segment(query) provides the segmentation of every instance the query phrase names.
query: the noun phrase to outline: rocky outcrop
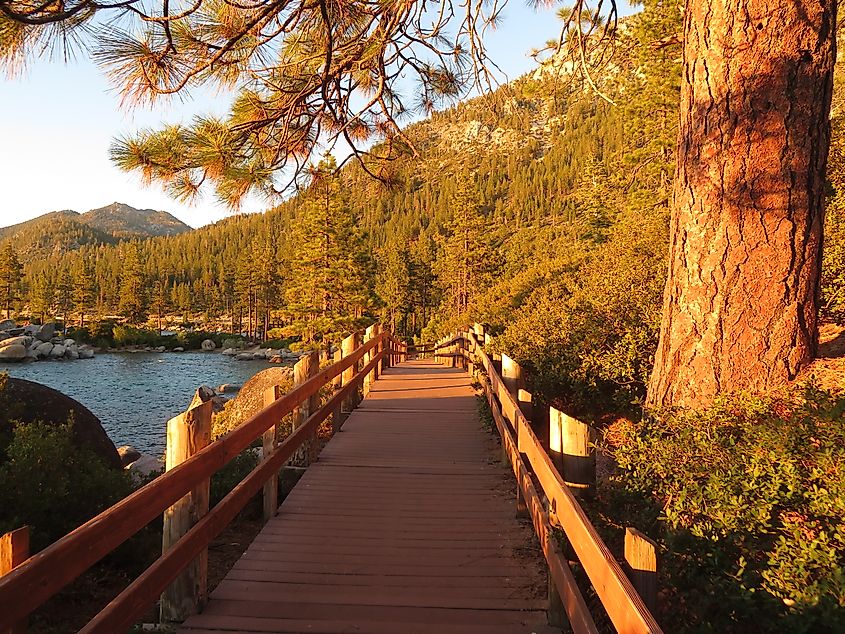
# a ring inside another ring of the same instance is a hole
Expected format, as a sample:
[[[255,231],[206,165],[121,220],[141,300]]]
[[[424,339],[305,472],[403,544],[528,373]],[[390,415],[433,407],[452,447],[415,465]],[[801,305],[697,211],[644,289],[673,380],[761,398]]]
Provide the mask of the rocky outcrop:
[[[11,344],[13,345],[0,346],[0,361],[9,362],[22,361],[27,358],[27,349],[24,345],[18,344]]]
[[[8,331],[16,328],[16,321],[9,319],[0,321],[0,331]]]
[[[289,367],[272,367],[257,373],[245,383],[236,397],[227,403],[223,412],[215,416],[214,423],[214,432],[215,437],[227,432],[241,424],[264,407],[264,396],[267,389],[272,386],[279,385],[285,393],[293,387],[293,370]]]
[[[48,323],[41,326],[35,335],[37,339],[44,342],[51,341],[56,334],[56,328],[54,323]]]
[[[15,424],[39,422],[50,425],[63,425],[71,421],[73,442],[78,446],[88,448],[100,456],[111,466],[121,468],[121,461],[115,446],[104,430],[99,420],[93,413],[80,403],[56,390],[40,384],[22,379],[10,377],[6,381],[5,389],[0,393],[0,435],[4,435],[12,430]]]
[[[13,337],[8,337],[0,342],[0,360],[4,361],[45,360],[43,359],[66,360],[89,359],[94,358],[94,350],[90,346],[84,345],[80,346],[72,339],[65,339],[58,337],[48,341],[43,341],[39,338],[43,329],[50,325],[40,327],[38,332],[34,335],[24,335]]]

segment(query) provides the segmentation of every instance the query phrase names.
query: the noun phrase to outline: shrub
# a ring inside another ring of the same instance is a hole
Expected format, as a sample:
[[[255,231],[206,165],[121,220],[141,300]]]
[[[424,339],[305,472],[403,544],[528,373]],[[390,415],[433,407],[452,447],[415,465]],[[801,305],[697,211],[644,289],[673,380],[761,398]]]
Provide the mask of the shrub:
[[[665,614],[667,631],[774,632],[845,632],[845,400],[808,387],[804,393],[766,399],[737,396],[722,399],[704,412],[670,411],[653,413],[637,424],[626,422],[611,428],[610,449],[622,472],[615,480],[620,489],[652,499],[662,511],[659,529],[666,552],[664,559],[673,609]]]
[[[210,484],[210,505],[215,505],[249,474],[258,464],[258,457],[252,449],[248,449],[243,452],[234,458],[221,469],[212,476]]]
[[[94,452],[72,445],[71,425],[53,426],[38,424],[22,424],[15,427],[11,440],[5,450],[6,460],[0,467],[0,533],[25,525],[30,525],[33,550],[40,550],[124,497],[130,492],[130,482],[124,472],[111,469]]]

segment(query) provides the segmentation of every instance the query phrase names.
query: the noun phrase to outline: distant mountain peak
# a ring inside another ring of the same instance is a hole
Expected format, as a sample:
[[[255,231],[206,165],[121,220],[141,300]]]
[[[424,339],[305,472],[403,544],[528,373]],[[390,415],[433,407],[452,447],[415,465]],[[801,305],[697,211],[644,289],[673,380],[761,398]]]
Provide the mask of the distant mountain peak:
[[[192,230],[192,228],[167,212],[150,209],[137,209],[125,203],[115,202],[107,206],[85,212],[80,216],[80,220],[89,226],[109,233],[119,238],[142,238],[175,235]]]

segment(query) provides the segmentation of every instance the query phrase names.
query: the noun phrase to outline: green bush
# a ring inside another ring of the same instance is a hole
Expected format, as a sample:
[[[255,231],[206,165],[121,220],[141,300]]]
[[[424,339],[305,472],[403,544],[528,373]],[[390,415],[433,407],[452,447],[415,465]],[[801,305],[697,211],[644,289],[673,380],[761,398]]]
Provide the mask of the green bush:
[[[38,424],[22,424],[15,427],[12,437],[5,449],[5,461],[0,467],[0,533],[26,525],[30,525],[33,550],[40,550],[130,493],[130,482],[124,472],[110,468],[94,452],[72,445],[71,425],[53,426]]]
[[[212,333],[201,331],[183,331],[178,333],[175,337],[169,337],[169,341],[176,343],[166,344],[161,344],[171,347],[180,346],[188,350],[193,350],[200,349],[203,341],[207,339],[213,340],[218,349],[223,342],[223,335],[219,333]]]
[[[808,387],[805,392],[787,397],[764,399],[737,396],[722,399],[704,412],[674,411],[652,413],[639,423],[624,422],[612,427],[608,438],[610,450],[622,471],[614,482],[624,492],[649,498],[663,512],[656,530],[667,553],[662,558],[673,608],[665,613],[667,631],[770,632],[845,632],[845,400]]]
[[[115,325],[113,328],[113,341],[116,346],[153,346],[166,345],[161,342],[164,338],[159,335],[158,332],[134,327],[127,325]]]
[[[210,486],[210,505],[215,505],[249,474],[258,464],[258,458],[255,452],[250,449],[247,449],[233,459],[212,476]]]

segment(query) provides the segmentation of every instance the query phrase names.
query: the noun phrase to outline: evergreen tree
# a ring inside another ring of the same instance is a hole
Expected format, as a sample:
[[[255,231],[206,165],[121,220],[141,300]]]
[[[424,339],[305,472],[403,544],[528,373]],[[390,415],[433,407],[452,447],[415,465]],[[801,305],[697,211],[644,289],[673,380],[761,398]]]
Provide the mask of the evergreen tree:
[[[16,302],[20,299],[20,295],[23,279],[23,267],[11,242],[8,242],[0,253],[0,299],[3,303],[6,319],[10,318],[12,310]]]
[[[306,199],[293,223],[285,311],[289,321],[286,332],[301,337],[308,343],[319,341],[328,342],[351,330],[356,322],[370,306],[371,298],[369,286],[365,278],[370,261],[361,236],[356,229],[355,217],[340,186],[339,179],[333,174],[335,167],[333,159],[327,157],[316,167],[314,184],[306,195]]]
[[[93,307],[97,291],[93,268],[90,261],[86,258],[80,258],[74,268],[73,283],[73,306],[79,316],[79,327],[84,329],[86,313],[90,313]]]
[[[39,315],[41,323],[45,323],[47,317],[53,309],[55,299],[54,286],[46,271],[43,271],[37,275],[33,276],[29,291],[29,299],[30,309],[33,315]]]
[[[63,332],[67,332],[68,324],[68,316],[74,305],[74,284],[70,271],[64,268],[59,275],[56,287],[57,308],[62,320],[62,328]]]
[[[438,282],[444,292],[444,311],[446,316],[454,320],[464,317],[472,300],[479,296],[492,282],[492,276],[496,266],[495,252],[491,238],[492,225],[482,211],[477,194],[467,178],[451,198],[452,219],[446,226],[440,241],[440,254],[436,266]]]
[[[146,320],[148,307],[147,302],[147,278],[144,271],[139,247],[137,243],[131,241],[123,249],[123,259],[120,280],[120,294],[118,306],[119,313],[131,324],[141,324]]]

